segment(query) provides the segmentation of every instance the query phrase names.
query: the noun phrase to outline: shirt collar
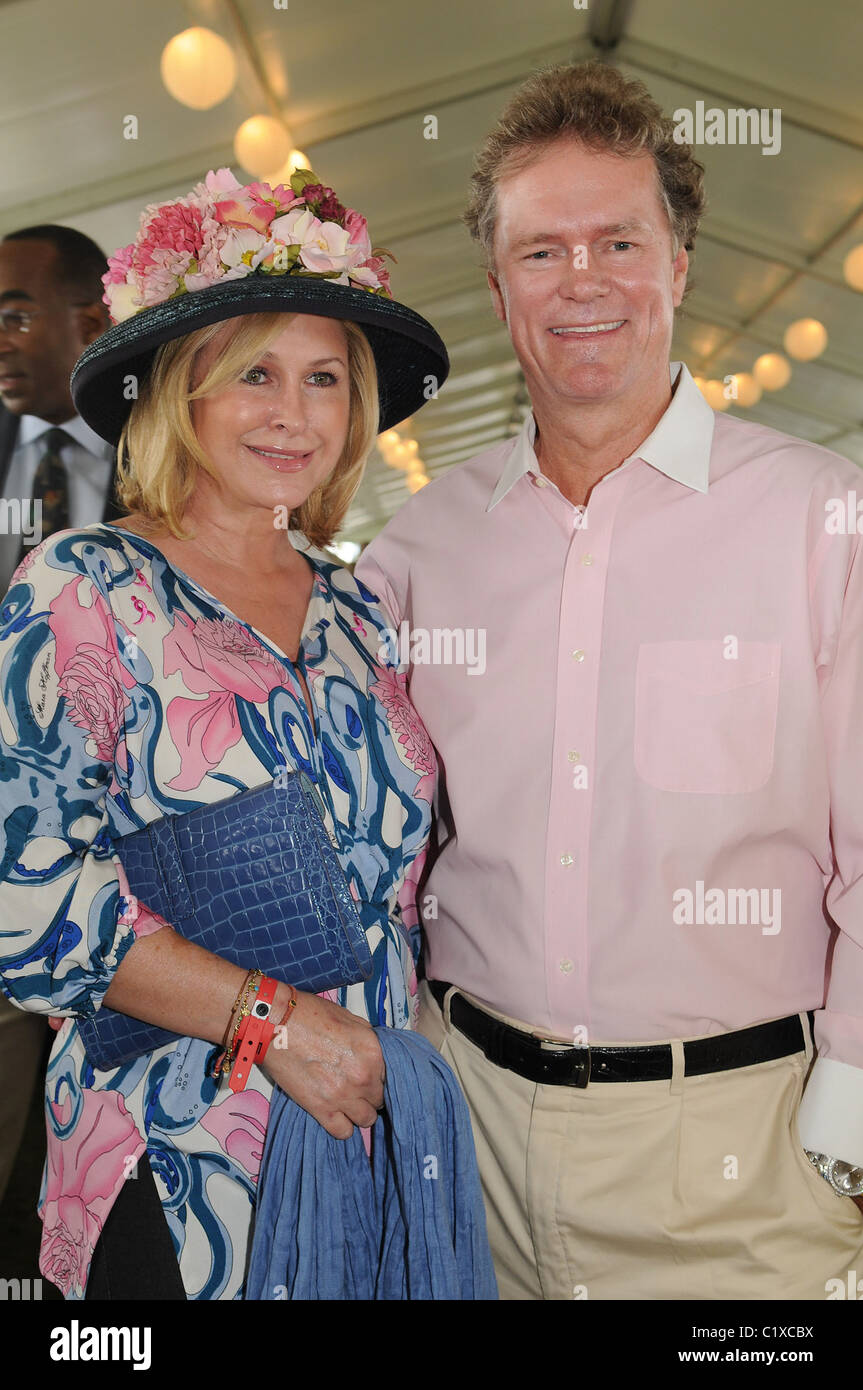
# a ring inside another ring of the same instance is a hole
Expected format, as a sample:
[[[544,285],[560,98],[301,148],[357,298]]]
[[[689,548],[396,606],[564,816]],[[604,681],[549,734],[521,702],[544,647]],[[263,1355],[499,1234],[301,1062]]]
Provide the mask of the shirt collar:
[[[706,493],[708,489],[710,456],[715,416],[683,363],[672,362],[669,367],[674,388],[671,402],[652,432],[624,463],[640,458],[672,479],[694,490]],[[511,489],[520,478],[530,473],[540,475],[541,471],[533,447],[536,435],[536,423],[531,411],[527,417],[504,467],[486,510],[490,511]]]
[[[89,453],[99,458],[104,457],[110,450],[110,446],[95,433],[80,416],[75,415],[59,427],[66,432],[82,447]],[[54,426],[40,417],[26,414],[21,417],[17,439],[17,445],[25,445],[37,440]]]

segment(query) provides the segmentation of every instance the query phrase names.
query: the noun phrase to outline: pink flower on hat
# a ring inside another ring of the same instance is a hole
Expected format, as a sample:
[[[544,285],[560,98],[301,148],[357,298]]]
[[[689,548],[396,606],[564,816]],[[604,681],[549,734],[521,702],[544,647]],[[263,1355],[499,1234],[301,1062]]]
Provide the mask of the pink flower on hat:
[[[336,271],[342,272],[355,262],[356,250],[351,244],[348,232],[333,222],[318,222],[301,246],[300,258],[308,269],[319,272]]]
[[[372,255],[361,265],[353,268],[350,272],[351,279],[366,284],[369,288],[381,287],[388,296],[392,297],[391,285],[389,271],[385,261],[381,255]]]
[[[196,255],[201,245],[203,216],[200,210],[182,200],[172,203],[148,208],[142,216],[142,232],[134,244],[133,263],[139,275],[154,261],[154,253],[172,250],[178,253],[187,253],[190,258]]]
[[[259,230],[246,226],[231,226],[220,251],[222,263],[230,269],[245,266],[248,271],[254,268],[256,256],[268,246],[267,238]]]
[[[264,234],[276,214],[276,210],[272,204],[258,198],[245,198],[241,199],[225,199],[215,203],[215,215],[220,222],[234,224],[240,227],[249,228]]]
[[[344,224],[352,243],[356,247],[358,254],[358,263],[362,263],[372,255],[372,247],[368,231],[367,220],[355,210],[351,209],[348,213]]]
[[[216,193],[239,191],[241,186],[230,169],[222,166],[218,171],[209,171],[203,182],[196,185],[194,192],[200,196],[212,195]]]
[[[126,282],[127,274],[132,267],[135,248],[133,244],[118,250],[109,263],[109,269],[102,282],[107,286]]]
[[[116,324],[147,307],[162,303],[180,293],[199,291],[217,283],[253,274],[324,274],[339,284],[350,284],[393,297],[382,255],[373,253],[365,219],[354,209],[345,209],[332,189],[318,182],[308,169],[293,172],[289,184],[272,187],[261,180],[242,186],[228,168],[210,172],[186,197],[145,208],[136,240],[109,257],[104,299]]]

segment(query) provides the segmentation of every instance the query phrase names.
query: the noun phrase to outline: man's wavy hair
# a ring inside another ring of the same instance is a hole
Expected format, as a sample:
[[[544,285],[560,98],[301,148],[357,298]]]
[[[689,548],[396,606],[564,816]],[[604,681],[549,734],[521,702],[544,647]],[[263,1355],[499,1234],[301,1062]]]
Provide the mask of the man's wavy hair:
[[[498,179],[527,167],[539,151],[562,138],[575,138],[591,148],[626,156],[649,153],[656,164],[660,197],[668,215],[675,257],[682,246],[691,253],[706,202],[703,186],[704,170],[689,146],[674,140],[674,122],[664,114],[641,81],[627,79],[612,67],[593,61],[582,64],[551,66],[537,71],[516,90],[476,155],[471,181],[471,194],[463,219],[470,233],[482,248],[486,269],[496,274],[493,247],[497,213],[496,194]]]

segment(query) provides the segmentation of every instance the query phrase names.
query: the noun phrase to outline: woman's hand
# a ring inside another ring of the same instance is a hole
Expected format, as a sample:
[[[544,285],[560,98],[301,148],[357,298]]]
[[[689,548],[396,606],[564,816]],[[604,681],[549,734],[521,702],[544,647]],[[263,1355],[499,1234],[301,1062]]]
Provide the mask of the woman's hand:
[[[297,1003],[281,1037],[277,1034],[266,1053],[264,1071],[335,1138],[349,1139],[354,1125],[371,1126],[383,1101],[384,1064],[379,1042],[370,1024],[331,1002],[305,992],[297,992]],[[115,972],[104,1001],[109,1007],[177,1033],[222,1044],[235,1000],[246,978],[246,971],[194,944],[166,926],[135,941]],[[291,996],[289,988],[279,983],[274,1000],[274,1017],[280,1020],[287,1011]]]
[[[385,1068],[380,1045],[371,1025],[343,1008],[313,994],[297,992],[297,1004],[281,1036],[277,1033],[267,1052],[262,1067],[274,1082],[336,1138],[350,1138],[354,1125],[372,1126],[382,1103]],[[290,995],[286,987],[280,985],[275,998],[274,1016],[281,1018],[288,1006]]]

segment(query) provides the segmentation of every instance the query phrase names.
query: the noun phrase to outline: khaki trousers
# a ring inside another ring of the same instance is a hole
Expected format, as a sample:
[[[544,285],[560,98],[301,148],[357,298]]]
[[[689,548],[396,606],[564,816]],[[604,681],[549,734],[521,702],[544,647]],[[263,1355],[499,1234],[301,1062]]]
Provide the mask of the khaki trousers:
[[[674,1077],[663,1082],[591,1083],[584,1089],[536,1084],[494,1064],[444,1017],[424,981],[420,987],[419,1029],[442,1053],[461,1083],[470,1107],[491,1245],[502,1300],[689,1300],[826,1299],[828,1279],[846,1280],[851,1269],[863,1280],[863,1214],[850,1198],[838,1196],[810,1165],[797,1134],[796,1114],[813,1053],[805,1014],[807,1050],[779,1060],[705,1076],[683,1077],[683,1043],[673,1041]]]

